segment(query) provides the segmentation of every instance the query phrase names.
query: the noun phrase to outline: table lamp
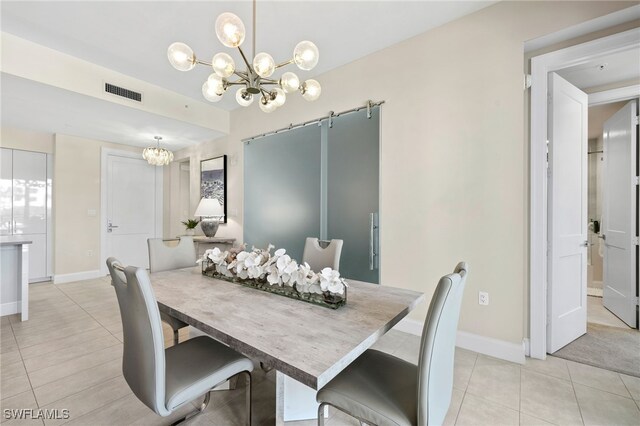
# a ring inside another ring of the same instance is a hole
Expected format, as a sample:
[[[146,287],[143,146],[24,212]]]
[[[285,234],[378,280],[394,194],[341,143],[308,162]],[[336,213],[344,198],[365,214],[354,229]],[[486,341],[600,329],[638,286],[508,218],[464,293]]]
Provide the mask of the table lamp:
[[[221,218],[224,218],[224,212],[222,207],[218,200],[214,198],[202,198],[195,212],[194,216],[198,216],[202,218],[200,224],[203,232],[208,238],[214,237],[218,229]]]

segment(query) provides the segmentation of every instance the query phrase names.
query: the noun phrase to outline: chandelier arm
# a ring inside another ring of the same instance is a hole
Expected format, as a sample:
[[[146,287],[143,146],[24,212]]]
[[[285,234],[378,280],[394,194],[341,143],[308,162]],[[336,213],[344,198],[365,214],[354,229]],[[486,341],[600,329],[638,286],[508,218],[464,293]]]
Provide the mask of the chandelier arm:
[[[248,77],[247,73],[235,70],[234,73],[236,75],[242,79],[248,81]]]
[[[230,82],[232,81],[227,82],[227,85],[230,86],[237,85],[241,85],[246,86],[247,82],[242,80],[237,80],[239,81]]]
[[[271,99],[270,93],[265,91],[262,87],[259,87],[260,92],[261,90],[262,96],[266,99]],[[268,94],[269,96],[266,95]]]
[[[213,63],[205,61],[204,60],[196,59],[195,63],[202,65],[208,66],[211,67]]]
[[[239,45],[238,47],[237,47],[248,69],[248,70],[247,74],[252,73],[254,72],[244,53],[240,47]]]
[[[261,85],[279,85],[279,82],[277,81],[264,81],[264,79],[261,79],[260,84]]]
[[[274,68],[278,69],[280,68],[288,65],[294,63],[294,59],[293,58],[285,62],[283,62],[274,66],[276,67]]]

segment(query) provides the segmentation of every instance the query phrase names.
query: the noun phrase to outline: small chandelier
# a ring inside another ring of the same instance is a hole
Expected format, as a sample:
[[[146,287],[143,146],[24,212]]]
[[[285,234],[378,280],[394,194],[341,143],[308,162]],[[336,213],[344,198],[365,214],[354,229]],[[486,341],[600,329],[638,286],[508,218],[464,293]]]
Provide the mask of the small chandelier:
[[[144,149],[143,154],[143,158],[148,161],[149,165],[162,166],[167,165],[173,160],[174,156],[172,152],[166,149],[159,146],[159,144],[163,137],[158,136],[154,136],[156,143],[156,147],[148,147]]]
[[[305,100],[314,101],[320,96],[321,87],[317,80],[309,79],[301,83],[297,75],[292,72],[284,72],[278,80],[271,77],[277,69],[294,63],[302,70],[312,70],[318,62],[319,52],[315,44],[309,41],[302,41],[295,46],[292,59],[277,64],[269,53],[261,52],[255,55],[255,41],[256,27],[255,18],[256,4],[254,0],[253,5],[253,60],[250,64],[240,46],[245,38],[245,27],[240,18],[231,12],[222,13],[216,20],[215,29],[219,41],[226,47],[237,48],[246,66],[246,71],[238,71],[232,58],[229,54],[222,52],[215,54],[210,62],[198,59],[191,48],[184,43],[176,42],[168,47],[168,58],[173,67],[180,71],[189,71],[198,64],[212,67],[214,71],[202,87],[202,92],[205,99],[211,102],[218,102],[231,86],[240,86],[235,94],[236,102],[246,108],[253,103],[255,97],[259,96],[259,106],[262,111],[270,113],[285,103],[287,94],[299,91]],[[234,75],[239,79],[232,81],[228,79]]]

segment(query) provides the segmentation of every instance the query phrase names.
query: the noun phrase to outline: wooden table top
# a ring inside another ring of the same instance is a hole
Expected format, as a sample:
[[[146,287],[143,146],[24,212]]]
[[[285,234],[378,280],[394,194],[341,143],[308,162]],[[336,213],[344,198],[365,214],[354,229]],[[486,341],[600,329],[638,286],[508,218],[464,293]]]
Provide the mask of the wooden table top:
[[[259,360],[292,378],[314,389],[320,389],[380,338],[424,299],[423,293],[386,286],[349,281],[347,305],[335,310],[228,282],[203,276],[199,267],[150,274],[151,280],[160,309],[206,333],[245,355]]]

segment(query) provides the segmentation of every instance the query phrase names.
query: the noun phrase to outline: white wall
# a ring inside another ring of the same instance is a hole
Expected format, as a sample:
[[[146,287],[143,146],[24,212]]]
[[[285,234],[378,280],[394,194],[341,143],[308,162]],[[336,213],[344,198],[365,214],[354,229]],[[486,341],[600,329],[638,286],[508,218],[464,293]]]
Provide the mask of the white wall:
[[[142,149],[134,147],[60,134],[55,134],[55,143],[53,185],[54,247],[55,258],[53,271],[56,277],[69,274],[94,273],[101,268],[100,252],[101,200],[101,148],[105,147],[142,153]],[[88,210],[95,210],[95,216],[88,215]]]
[[[54,149],[54,135],[51,133],[36,132],[32,131],[10,127],[2,127],[1,134],[0,147],[8,148],[52,154]]]
[[[523,42],[635,4],[628,2],[503,2],[319,76],[323,89],[321,99],[309,104],[297,95],[290,96],[285,107],[271,114],[264,114],[256,106],[232,111],[230,136],[178,152],[191,158],[192,204],[197,198],[199,179],[196,168],[201,159],[224,154],[237,157],[239,163],[228,170],[229,209],[239,208],[239,215],[220,231],[220,235],[242,237],[242,138],[364,104],[367,99],[387,101],[381,110],[381,284],[418,290],[431,295],[440,276],[451,271],[458,260],[467,260],[471,268],[461,316],[460,328],[465,331],[518,344],[525,335],[525,293],[527,289],[527,257],[528,139],[525,120],[525,92],[523,88]],[[479,306],[476,299],[479,289],[490,292],[490,306]],[[428,308],[426,303],[410,314],[412,319],[422,320]]]

